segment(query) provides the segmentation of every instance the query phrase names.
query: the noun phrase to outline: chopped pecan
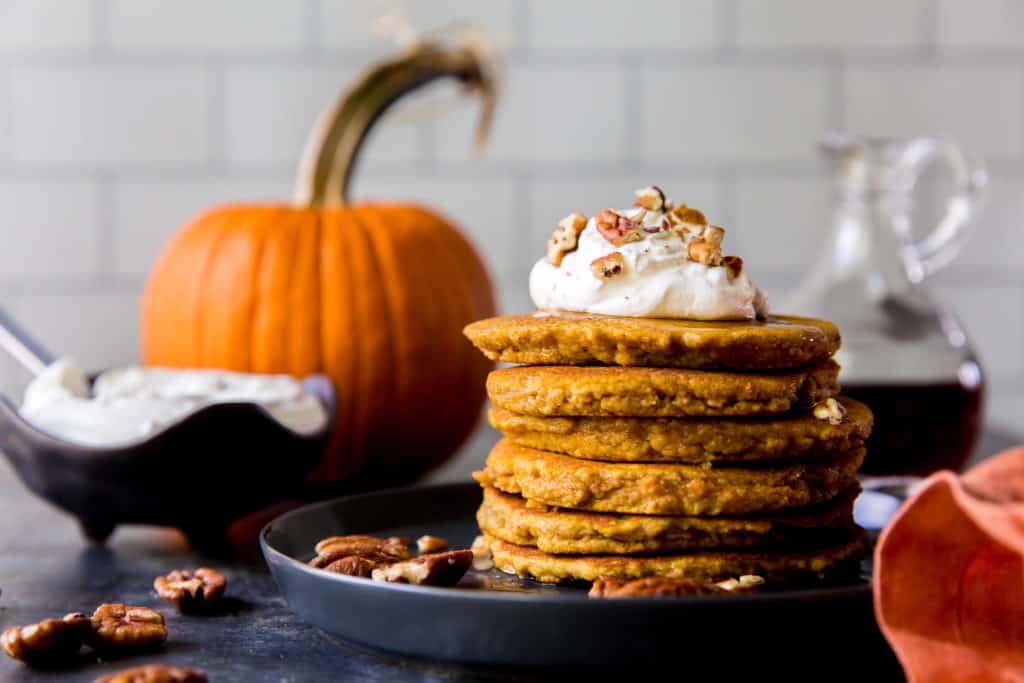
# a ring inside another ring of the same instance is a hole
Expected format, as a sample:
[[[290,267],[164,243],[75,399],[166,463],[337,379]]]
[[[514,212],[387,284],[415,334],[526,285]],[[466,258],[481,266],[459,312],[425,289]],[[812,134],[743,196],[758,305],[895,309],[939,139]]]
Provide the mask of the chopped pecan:
[[[449,546],[448,542],[443,538],[430,535],[425,535],[417,539],[417,545],[418,551],[422,554],[427,554],[441,552],[447,550]]]
[[[145,607],[120,604],[103,604],[96,609],[91,619],[91,630],[88,636],[88,643],[98,650],[109,651],[146,649],[160,645],[166,640],[167,632],[162,615],[156,611]]]
[[[147,665],[123,670],[96,680],[95,683],[207,683],[208,679],[204,672],[178,666],[168,665]]]
[[[702,234],[704,241],[713,246],[720,247],[724,238],[725,230],[721,227],[709,225],[704,230]]]
[[[8,656],[34,666],[58,665],[78,652],[90,630],[90,621],[88,616],[78,613],[71,613],[60,619],[47,619],[35,624],[8,628],[0,636],[0,645]]]
[[[488,544],[484,536],[478,535],[474,540],[471,546],[471,551],[473,555],[472,565],[475,570],[480,571],[486,571],[492,569],[494,565],[492,554]]]
[[[698,232],[702,231],[704,227],[708,225],[707,220],[703,213],[684,204],[681,204],[667,214],[672,226],[682,230],[690,230]]]
[[[846,415],[846,408],[834,398],[829,398],[815,405],[813,412],[814,417],[821,420],[826,420],[832,425],[838,425],[842,423]]]
[[[209,568],[199,568],[194,571],[182,570],[175,570],[154,580],[154,588],[161,599],[183,612],[201,611],[210,607],[223,593],[226,586],[226,579],[221,573]]]
[[[750,592],[755,588],[765,583],[764,577],[756,575],[742,575],[737,578],[732,578],[716,583],[716,586],[730,592]]]
[[[604,209],[595,216],[595,227],[607,241],[616,246],[622,246],[628,243],[643,240],[643,234],[639,224],[627,217],[621,215],[610,209]]]
[[[734,279],[742,273],[743,267],[743,261],[741,257],[732,255],[722,257],[722,264],[726,269],[730,279]]]
[[[722,260],[721,249],[706,242],[701,238],[695,238],[688,243],[688,255],[691,260],[707,266],[717,266],[721,264]]]
[[[620,275],[624,272],[626,265],[624,258],[620,252],[613,252],[605,256],[593,260],[590,265],[591,269],[593,275],[600,280],[607,280],[612,279]]]
[[[663,191],[659,187],[651,185],[635,191],[636,200],[634,205],[652,211],[664,211],[667,201]]]
[[[560,220],[548,241],[546,257],[549,262],[556,267],[560,266],[565,255],[575,250],[578,245],[578,237],[587,224],[587,217],[578,213],[573,213]]]
[[[379,564],[408,559],[411,555],[406,539],[396,538],[383,539],[362,535],[350,535],[329,537],[319,542],[315,547],[317,555],[309,564],[314,567],[323,568],[340,559],[353,556],[363,558]]]
[[[372,579],[376,581],[437,586],[455,586],[472,564],[474,556],[471,550],[455,550],[447,552],[425,555],[372,570]]]

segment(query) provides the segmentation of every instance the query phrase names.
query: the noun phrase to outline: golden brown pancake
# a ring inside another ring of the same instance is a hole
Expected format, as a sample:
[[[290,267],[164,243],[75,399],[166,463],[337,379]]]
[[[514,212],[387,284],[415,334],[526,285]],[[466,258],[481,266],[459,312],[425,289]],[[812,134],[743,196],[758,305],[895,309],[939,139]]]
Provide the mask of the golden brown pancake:
[[[492,552],[495,565],[501,571],[550,583],[572,580],[594,581],[602,577],[630,579],[652,576],[676,577],[702,581],[717,581],[743,575],[758,575],[766,580],[766,587],[781,584],[804,583],[826,578],[830,575],[855,571],[867,548],[867,534],[858,528],[844,540],[807,549],[723,551],[705,551],[672,555],[560,555],[546,553],[534,548],[509,543],[485,534],[485,538]]]
[[[699,462],[736,463],[788,459],[819,458],[824,454],[843,452],[861,448],[872,429],[872,412],[863,404],[850,398],[839,398],[848,413],[838,426],[814,417],[811,412],[768,418],[713,418],[539,417],[520,414],[501,408],[492,408],[489,413],[490,423],[514,443],[533,448],[563,453],[580,458],[620,462]]]
[[[789,316],[771,316],[765,321],[717,322],[604,316],[592,314],[542,311],[531,314],[491,318],[472,323],[463,330],[465,334],[489,359],[513,363],[563,365],[609,364],[627,366],[672,367],[701,369],[724,368],[743,370],[764,370],[794,368],[820,363],[835,353],[840,345],[840,336],[835,324],[826,321]]]
[[[491,452],[484,470],[473,475],[477,482],[533,501],[557,507],[592,511],[655,515],[750,515],[809,505],[831,499],[854,482],[855,474],[864,457],[864,449],[848,452],[820,462],[809,462],[778,467],[728,468],[674,464],[611,463],[579,459],[564,455],[522,447],[503,438]]]
[[[544,552],[559,554],[622,554],[661,553],[713,548],[740,548],[803,544],[836,536],[839,531],[853,528],[853,505],[860,486],[854,485],[831,500],[814,506],[752,517],[709,517],[634,515],[575,511],[529,503],[522,498],[489,487],[484,489],[484,500],[476,515],[480,530],[493,537],[518,545],[535,547]]]
[[[694,416],[762,416],[783,413],[798,407],[811,405],[838,393],[838,365],[831,359],[816,366],[778,374],[749,374],[668,368],[546,366],[525,366],[500,369],[488,374],[487,389],[492,402],[500,408],[527,415],[548,416],[683,417]]]

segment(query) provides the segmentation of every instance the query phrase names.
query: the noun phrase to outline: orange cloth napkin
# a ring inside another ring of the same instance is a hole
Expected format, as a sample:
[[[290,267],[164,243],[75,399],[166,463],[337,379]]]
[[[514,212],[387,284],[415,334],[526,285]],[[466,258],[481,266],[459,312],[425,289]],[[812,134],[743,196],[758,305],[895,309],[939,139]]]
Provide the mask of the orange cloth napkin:
[[[987,460],[960,477],[948,471],[935,473],[899,510],[879,538],[874,560],[875,610],[879,625],[897,654],[911,683],[1006,681],[1024,682],[1024,447],[1017,447]]]

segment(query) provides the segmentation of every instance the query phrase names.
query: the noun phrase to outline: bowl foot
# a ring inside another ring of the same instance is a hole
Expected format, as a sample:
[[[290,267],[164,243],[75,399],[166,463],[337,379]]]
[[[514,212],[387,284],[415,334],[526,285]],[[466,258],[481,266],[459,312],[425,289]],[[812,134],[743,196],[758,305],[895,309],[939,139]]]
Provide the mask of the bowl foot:
[[[79,518],[79,522],[82,533],[89,541],[99,544],[103,544],[111,535],[117,526],[116,523],[105,520]]]

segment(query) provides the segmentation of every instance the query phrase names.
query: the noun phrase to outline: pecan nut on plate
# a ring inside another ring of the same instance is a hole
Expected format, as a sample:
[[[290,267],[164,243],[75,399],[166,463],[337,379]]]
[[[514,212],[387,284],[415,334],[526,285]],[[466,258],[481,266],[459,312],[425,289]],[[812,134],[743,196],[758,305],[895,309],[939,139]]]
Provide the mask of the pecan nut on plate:
[[[161,599],[183,612],[199,612],[208,610],[222,595],[226,586],[226,578],[214,569],[200,568],[193,571],[185,570],[175,570],[154,580],[154,588]]]
[[[443,538],[431,535],[423,535],[417,539],[417,547],[420,554],[428,554],[440,552],[448,550],[449,544],[447,540]]]
[[[167,632],[163,617],[159,612],[145,607],[120,604],[103,604],[96,609],[91,619],[91,631],[87,639],[89,644],[97,650],[107,653],[150,649],[159,646],[166,640]]]
[[[170,665],[146,665],[123,670],[107,676],[96,679],[95,683],[207,683],[208,679],[205,673],[183,667]]]
[[[372,570],[372,580],[385,582],[435,586],[455,586],[473,564],[474,554],[469,550],[455,550],[446,552],[424,555],[408,560],[395,563]]]
[[[71,613],[60,619],[46,619],[36,624],[7,628],[0,637],[0,645],[8,656],[36,667],[56,666],[65,662],[78,652],[90,631],[91,626],[89,617],[79,613]]]
[[[408,559],[411,555],[407,539],[393,537],[386,540],[363,535],[350,535],[348,536],[333,536],[322,540],[315,547],[316,556],[309,562],[310,566],[332,572],[366,578],[370,577],[372,570],[391,563]]]
[[[605,577],[594,582],[588,595],[592,598],[650,598],[751,592],[755,587],[763,583],[763,578],[753,575],[745,575],[735,579],[729,579],[715,583],[706,582],[683,578],[657,577],[650,577],[628,580]]]

